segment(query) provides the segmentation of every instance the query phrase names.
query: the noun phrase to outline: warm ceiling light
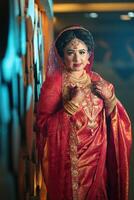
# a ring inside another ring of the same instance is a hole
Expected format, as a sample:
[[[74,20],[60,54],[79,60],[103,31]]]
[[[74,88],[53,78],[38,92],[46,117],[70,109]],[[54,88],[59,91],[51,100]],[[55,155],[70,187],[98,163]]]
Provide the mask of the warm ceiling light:
[[[94,12],[90,12],[92,13],[86,13],[83,15],[87,18],[97,18],[98,16],[98,14]]]
[[[128,12],[128,16],[132,18],[134,17],[134,12]]]
[[[132,19],[127,15],[120,15],[120,19],[125,21],[130,20]]]
[[[113,3],[54,3],[53,9],[54,7],[54,13],[58,13],[75,12],[105,12],[122,11],[128,11],[126,12],[133,10],[134,10],[134,3],[122,3],[124,2],[119,3],[115,3],[111,2]]]
[[[97,18],[98,16],[98,14],[94,12],[90,13],[89,12],[89,16],[92,18]]]

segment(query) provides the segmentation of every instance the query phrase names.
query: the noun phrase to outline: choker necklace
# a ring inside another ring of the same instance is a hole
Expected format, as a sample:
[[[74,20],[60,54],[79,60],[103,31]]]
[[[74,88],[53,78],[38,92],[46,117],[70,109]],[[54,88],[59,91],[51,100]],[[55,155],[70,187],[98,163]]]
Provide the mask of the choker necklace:
[[[69,86],[76,87],[74,86],[80,87],[84,87],[88,86],[91,82],[89,75],[87,74],[85,70],[84,70],[82,75],[78,78],[76,78],[76,77],[73,73],[67,72],[64,73],[64,84],[65,86]]]

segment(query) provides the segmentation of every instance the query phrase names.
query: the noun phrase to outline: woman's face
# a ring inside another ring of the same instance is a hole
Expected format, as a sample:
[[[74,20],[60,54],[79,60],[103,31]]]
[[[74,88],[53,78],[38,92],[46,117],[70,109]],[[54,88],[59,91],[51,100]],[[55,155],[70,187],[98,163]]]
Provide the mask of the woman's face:
[[[80,71],[84,69],[85,67],[89,62],[89,54],[88,49],[85,43],[79,39],[76,38],[72,40],[65,46],[64,51],[64,62],[67,68],[68,69],[72,71]]]

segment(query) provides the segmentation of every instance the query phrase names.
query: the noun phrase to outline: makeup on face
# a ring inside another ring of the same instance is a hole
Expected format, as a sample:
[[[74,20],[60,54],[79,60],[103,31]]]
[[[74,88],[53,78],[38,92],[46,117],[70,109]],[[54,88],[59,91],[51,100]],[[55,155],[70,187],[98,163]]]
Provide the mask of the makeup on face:
[[[64,49],[64,60],[66,67],[72,70],[83,70],[88,62],[89,56],[88,48],[87,47],[85,43],[79,39],[76,38],[71,41],[70,42]]]

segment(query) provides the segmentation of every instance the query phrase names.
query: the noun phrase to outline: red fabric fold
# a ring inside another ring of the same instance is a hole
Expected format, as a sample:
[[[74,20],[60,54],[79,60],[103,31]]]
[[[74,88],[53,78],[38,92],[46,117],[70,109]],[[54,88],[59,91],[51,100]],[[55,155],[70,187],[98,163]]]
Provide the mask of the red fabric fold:
[[[128,116],[124,108],[119,101],[118,101],[117,105],[113,112],[112,112],[108,122],[109,124],[109,131],[108,146],[107,161],[108,177],[109,183],[108,181],[109,191],[109,199],[112,200],[112,199],[119,200],[128,200],[129,182],[129,170],[130,156],[132,140],[131,129],[131,124]]]
[[[131,126],[129,118],[124,108],[118,100],[117,106],[107,119],[104,107],[100,113],[99,113],[97,118],[99,126],[95,130],[93,135],[86,127],[80,131],[76,132],[78,140],[78,164],[79,176],[78,174],[79,182],[79,194],[80,200],[128,200],[129,174],[129,165],[131,145]],[[37,134],[37,146],[42,166],[42,171],[44,175],[44,180],[46,180],[45,176],[47,176],[47,184],[46,182],[48,194],[50,200],[73,200],[71,168],[69,139],[71,131],[73,131],[73,124],[82,117],[82,111],[80,111],[70,118],[64,111],[62,103],[62,75],[58,73],[52,77],[48,78],[42,86],[41,93],[37,108],[37,118],[36,122]],[[46,140],[48,147],[48,174],[45,173],[44,163],[44,149]],[[90,73],[92,80],[98,79],[96,74]]]

